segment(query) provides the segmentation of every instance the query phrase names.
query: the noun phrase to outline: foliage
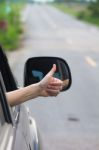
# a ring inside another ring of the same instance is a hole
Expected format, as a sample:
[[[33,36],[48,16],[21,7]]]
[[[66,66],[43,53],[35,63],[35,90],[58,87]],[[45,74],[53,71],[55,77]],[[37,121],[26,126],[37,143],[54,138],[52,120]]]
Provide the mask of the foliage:
[[[95,1],[97,2],[91,2],[91,3],[88,8],[91,12],[93,16],[95,16],[99,17],[99,0]]]
[[[91,2],[85,11],[82,11],[78,14],[78,18],[86,21],[97,25],[99,26],[99,0],[95,1],[97,2]]]
[[[12,50],[18,47],[19,43],[20,35],[21,32],[22,34],[22,28],[20,20],[20,11],[16,4],[15,5],[13,4],[12,6],[12,4],[7,7],[6,4],[0,4],[0,44],[3,45],[4,48],[8,50]]]
[[[54,6],[64,12],[74,16],[77,17],[77,18],[85,21],[96,25],[99,26],[99,0],[95,1],[97,2],[91,2],[88,6],[88,2],[85,6],[85,4],[83,5],[78,5],[77,7],[77,4],[69,5],[66,4],[68,3],[57,3],[53,4]]]
[[[64,12],[74,16],[77,17],[79,17],[80,18],[81,16],[81,19],[87,6],[87,4],[83,4],[78,2],[79,3],[55,3],[52,5]]]

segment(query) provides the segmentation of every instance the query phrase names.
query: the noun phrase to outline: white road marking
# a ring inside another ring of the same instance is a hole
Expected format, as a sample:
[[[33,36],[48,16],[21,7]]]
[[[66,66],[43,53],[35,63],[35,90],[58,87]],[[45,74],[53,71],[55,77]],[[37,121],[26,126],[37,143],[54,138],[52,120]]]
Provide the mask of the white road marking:
[[[86,56],[85,59],[88,64],[93,67],[97,67],[97,63],[89,56]]]

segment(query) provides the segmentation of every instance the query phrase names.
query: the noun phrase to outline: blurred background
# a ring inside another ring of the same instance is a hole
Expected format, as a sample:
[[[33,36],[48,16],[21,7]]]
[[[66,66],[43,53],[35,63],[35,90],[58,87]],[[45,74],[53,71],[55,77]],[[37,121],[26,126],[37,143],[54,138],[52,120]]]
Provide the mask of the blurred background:
[[[17,79],[19,86],[23,86],[23,78],[24,66],[25,62],[29,57],[42,56],[54,56],[61,57],[66,60],[70,67],[72,76],[72,86],[69,90],[65,92],[61,92],[59,96],[55,98],[39,98],[25,103],[26,106],[30,108],[32,115],[35,119],[40,133],[43,149],[44,150],[99,150],[99,0],[4,0],[0,0],[0,43],[3,47],[7,55],[12,69],[15,77]]]
[[[19,47],[19,41],[21,33],[23,33],[23,30],[21,14],[23,10],[26,6],[28,4],[49,4],[57,8],[62,11],[62,12],[67,13],[79,19],[79,20],[83,20],[85,21],[96,25],[99,26],[99,0],[0,0],[0,43],[4,45],[4,47],[8,50],[13,50],[18,47]]]

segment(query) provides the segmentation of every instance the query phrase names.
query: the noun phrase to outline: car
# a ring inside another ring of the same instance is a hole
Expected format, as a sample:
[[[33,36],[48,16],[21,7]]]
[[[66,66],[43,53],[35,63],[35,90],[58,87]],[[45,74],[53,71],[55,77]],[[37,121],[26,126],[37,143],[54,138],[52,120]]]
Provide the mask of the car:
[[[0,77],[0,150],[41,150],[42,148],[42,144],[40,141],[39,130],[37,127],[35,120],[32,116],[30,111],[25,104],[15,105],[17,106],[12,107],[8,104],[6,96],[6,92],[12,91],[18,89],[17,83],[15,79],[8,63],[8,61],[1,48],[0,53],[0,72],[1,70]],[[65,91],[70,88],[72,79],[71,78],[71,73],[68,65],[64,59],[56,57],[32,57],[27,60],[25,64],[24,71],[24,86],[39,82],[46,74],[50,69],[52,65],[52,64],[56,64],[57,68],[57,70],[54,76],[64,81],[68,81],[68,85],[67,82],[65,86],[65,83],[62,91]]]

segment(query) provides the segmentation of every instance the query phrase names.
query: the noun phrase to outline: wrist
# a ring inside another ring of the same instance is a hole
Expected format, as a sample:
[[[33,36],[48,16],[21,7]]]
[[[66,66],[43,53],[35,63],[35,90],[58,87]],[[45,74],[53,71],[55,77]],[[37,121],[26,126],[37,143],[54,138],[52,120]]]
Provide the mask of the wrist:
[[[28,94],[30,98],[31,99],[35,98],[39,96],[40,96],[40,94],[42,90],[39,84],[40,83],[35,83],[37,84],[32,84],[27,87],[28,89],[27,95]]]
[[[38,91],[38,96],[41,96],[42,94],[43,88],[40,82],[36,83],[36,84]]]

